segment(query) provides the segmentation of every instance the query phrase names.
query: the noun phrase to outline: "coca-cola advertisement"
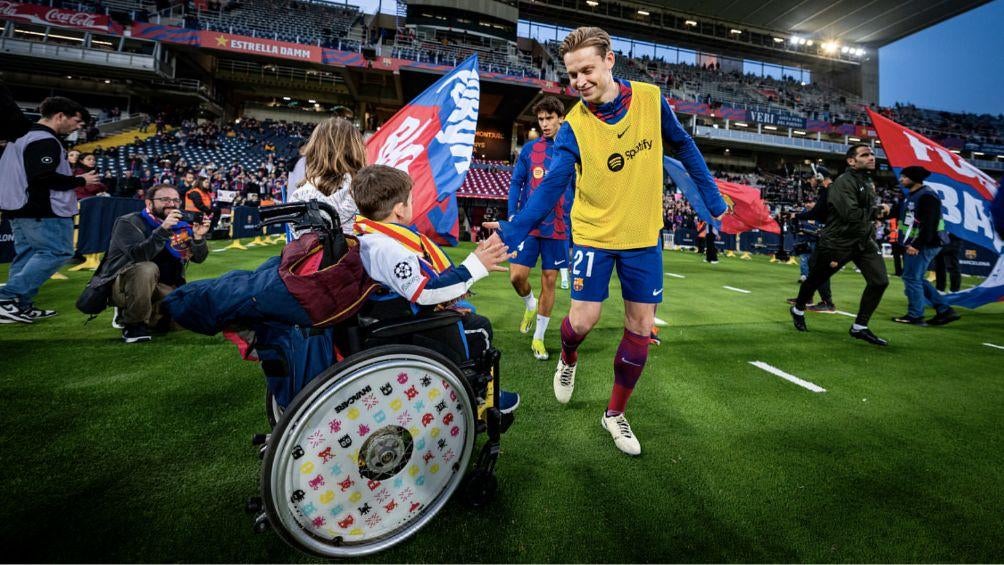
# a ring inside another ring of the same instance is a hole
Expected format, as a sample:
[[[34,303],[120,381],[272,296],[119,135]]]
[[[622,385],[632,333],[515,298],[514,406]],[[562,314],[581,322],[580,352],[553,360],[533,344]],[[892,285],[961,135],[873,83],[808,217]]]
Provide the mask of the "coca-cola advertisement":
[[[9,20],[40,25],[48,25],[92,31],[109,33],[117,33],[121,31],[121,26],[111,21],[110,16],[29,4],[0,0],[0,19]]]

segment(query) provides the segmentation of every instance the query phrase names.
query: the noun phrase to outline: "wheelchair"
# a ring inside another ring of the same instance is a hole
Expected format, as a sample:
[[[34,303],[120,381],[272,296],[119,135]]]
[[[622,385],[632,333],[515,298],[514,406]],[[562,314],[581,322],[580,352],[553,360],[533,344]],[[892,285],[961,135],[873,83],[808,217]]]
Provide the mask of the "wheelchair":
[[[473,356],[468,353],[459,313],[449,310],[407,319],[387,319],[372,309],[366,309],[331,328],[272,328],[291,331],[297,343],[312,345],[322,352],[337,351],[329,366],[294,383],[290,394],[276,394],[271,386],[264,402],[272,431],[252,438],[263,462],[260,479],[261,495],[247,501],[247,509],[254,517],[254,532],[273,530],[292,547],[325,558],[363,557],[403,542],[431,521],[458,490],[475,508],[490,503],[497,491],[495,467],[500,451],[500,439],[513,422],[513,416],[499,411],[499,351],[493,348]],[[262,225],[287,223],[298,229],[318,230],[331,255],[323,260],[320,267],[346,249],[336,212],[321,202],[281,205],[262,210]],[[281,347],[262,357],[262,367],[271,383],[294,363]],[[479,450],[475,448],[477,436],[486,436]]]

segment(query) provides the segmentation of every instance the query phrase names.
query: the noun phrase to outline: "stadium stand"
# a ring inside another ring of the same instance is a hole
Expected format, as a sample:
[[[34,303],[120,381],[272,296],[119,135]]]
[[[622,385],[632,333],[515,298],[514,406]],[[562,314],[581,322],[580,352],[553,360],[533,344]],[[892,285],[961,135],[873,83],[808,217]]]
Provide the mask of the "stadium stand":
[[[626,79],[653,83],[661,87],[665,95],[673,99],[698,102],[764,112],[772,112],[835,124],[865,125],[869,123],[865,109],[870,106],[852,93],[814,83],[801,84],[790,76],[780,80],[773,77],[722,71],[719,67],[666,62],[648,57],[632,58],[620,54],[615,64],[615,74]],[[871,107],[893,119],[953,148],[961,148],[965,142],[1000,144],[1004,136],[1004,116],[964,114],[921,109],[908,105],[897,105],[891,108]],[[558,75],[568,77],[558,52],[561,43],[552,41],[545,45],[557,66]]]
[[[392,56],[425,63],[455,65],[476,52],[479,57],[479,68],[485,71],[515,76],[540,78],[541,71],[534,66],[529,55],[520,52],[515,46],[508,42],[486,38],[479,41],[472,35],[462,40],[451,34],[428,35],[423,33],[416,36],[403,34],[397,37],[392,47]]]
[[[507,199],[512,172],[510,165],[503,162],[493,161],[475,161],[472,165],[464,182],[458,192],[458,197],[467,198],[492,199]]]
[[[295,43],[317,45],[351,51],[359,51],[361,32],[356,27],[362,22],[362,14],[356,6],[341,6],[292,0],[283,0],[279,2],[267,2],[259,0],[241,1],[232,7],[221,7],[217,10],[201,10],[195,13],[195,17],[199,29],[266,38]],[[285,17],[277,19],[276,12],[282,13]]]
[[[620,53],[614,73],[624,78],[658,84],[671,99],[753,111],[768,112],[823,122],[836,126],[867,126],[866,104],[860,97],[832,86],[823,86],[815,82],[803,83],[787,76],[782,79],[723,70],[717,65],[696,65],[670,62],[647,56],[636,58]],[[365,18],[358,7],[300,0],[223,2],[194,3],[154,2],[147,0],[61,2],[64,7],[96,13],[125,14],[141,21],[160,12],[176,14],[182,9],[187,27],[332,48],[344,51],[359,51],[366,42]],[[548,41],[541,48],[548,55],[543,58],[519,49],[516,43],[440,31],[418,31],[399,26],[384,52],[398,58],[424,63],[452,66],[473,53],[478,53],[481,70],[523,78],[558,79],[568,75],[558,54],[558,42]],[[1004,137],[1004,117],[944,112],[897,105],[891,108],[872,108],[954,149],[962,149],[967,143],[1000,145]],[[296,16],[277,20],[274,16],[277,10]],[[51,1],[35,0],[34,4],[51,5]],[[28,40],[43,40],[29,35]]]

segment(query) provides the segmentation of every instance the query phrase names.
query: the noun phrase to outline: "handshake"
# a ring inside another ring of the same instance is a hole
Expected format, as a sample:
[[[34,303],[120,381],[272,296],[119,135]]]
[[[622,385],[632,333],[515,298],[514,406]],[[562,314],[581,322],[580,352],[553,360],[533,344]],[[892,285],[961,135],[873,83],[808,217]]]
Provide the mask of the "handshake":
[[[473,253],[489,272],[495,271],[504,272],[508,270],[500,264],[516,256],[516,252],[509,253],[507,248],[497,233],[493,233],[490,237],[479,242]],[[485,222],[484,227],[489,229],[489,224],[495,224],[496,229],[499,225],[495,222]]]

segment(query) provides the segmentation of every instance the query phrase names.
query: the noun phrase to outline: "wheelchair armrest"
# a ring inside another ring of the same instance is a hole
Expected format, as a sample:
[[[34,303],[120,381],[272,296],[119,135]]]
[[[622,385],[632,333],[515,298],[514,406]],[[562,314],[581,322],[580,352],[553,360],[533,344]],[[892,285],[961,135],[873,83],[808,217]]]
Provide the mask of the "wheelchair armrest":
[[[391,320],[380,322],[365,328],[370,337],[381,338],[388,338],[442,328],[455,324],[462,318],[462,314],[454,310],[446,310],[417,318],[411,318]]]

